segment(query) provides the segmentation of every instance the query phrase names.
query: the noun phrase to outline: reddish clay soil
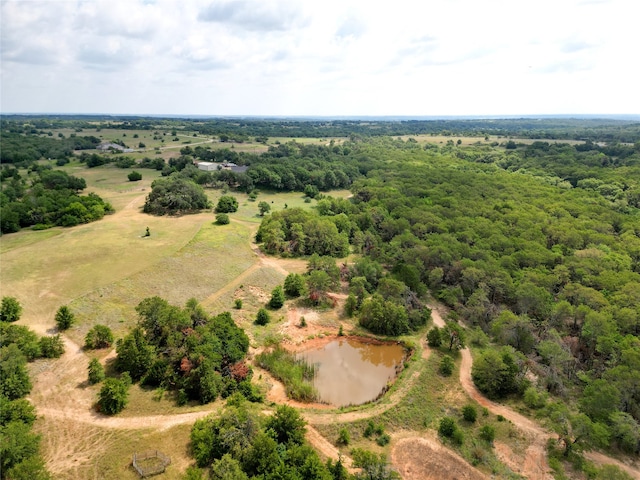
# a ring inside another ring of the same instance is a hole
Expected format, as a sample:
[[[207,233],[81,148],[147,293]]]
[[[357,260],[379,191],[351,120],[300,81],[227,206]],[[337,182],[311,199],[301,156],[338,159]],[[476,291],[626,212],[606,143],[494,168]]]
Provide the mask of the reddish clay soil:
[[[465,460],[442,445],[436,439],[424,437],[414,437],[402,438],[395,443],[392,453],[392,463],[404,480],[489,480],[487,476],[467,463]]]

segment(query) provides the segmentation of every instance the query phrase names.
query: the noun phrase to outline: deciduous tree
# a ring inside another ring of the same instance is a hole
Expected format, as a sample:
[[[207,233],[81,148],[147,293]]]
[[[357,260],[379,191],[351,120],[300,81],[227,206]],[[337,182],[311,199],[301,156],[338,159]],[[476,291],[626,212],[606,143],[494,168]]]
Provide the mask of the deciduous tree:
[[[75,316],[67,306],[63,304],[57,311],[55,316],[55,320],[58,330],[63,331],[69,329],[73,324],[75,320]]]
[[[0,307],[0,321],[9,322],[14,322],[20,319],[22,311],[22,307],[16,297],[5,296],[2,299]]]

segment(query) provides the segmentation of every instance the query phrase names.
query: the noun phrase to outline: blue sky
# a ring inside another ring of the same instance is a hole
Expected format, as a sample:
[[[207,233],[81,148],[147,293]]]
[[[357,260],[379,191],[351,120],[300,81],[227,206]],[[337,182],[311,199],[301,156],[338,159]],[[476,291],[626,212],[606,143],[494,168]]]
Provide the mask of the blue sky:
[[[635,0],[436,0],[398,0],[381,2],[352,0],[294,1],[276,0],[100,0],[64,1],[1,0],[0,112],[234,115],[525,115],[548,114],[640,114],[637,17],[640,10]]]

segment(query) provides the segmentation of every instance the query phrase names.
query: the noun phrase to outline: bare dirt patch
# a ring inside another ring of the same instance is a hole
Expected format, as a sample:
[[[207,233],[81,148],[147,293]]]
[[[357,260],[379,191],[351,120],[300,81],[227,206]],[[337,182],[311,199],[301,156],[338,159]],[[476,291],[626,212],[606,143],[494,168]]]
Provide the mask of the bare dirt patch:
[[[320,454],[320,455],[326,459],[339,460],[337,459],[342,458],[342,462],[349,472],[353,473],[358,470],[352,467],[352,459],[346,455],[342,455],[338,449],[315,429],[311,426],[307,424],[305,438]]]
[[[598,452],[591,451],[585,453],[585,457],[597,464],[604,465],[609,464],[614,465],[618,467],[629,474],[633,478],[640,479],[640,460],[636,456],[636,460],[631,464],[622,462],[618,460]]]
[[[404,480],[486,480],[490,478],[470,465],[462,458],[440,444],[434,439],[422,435],[422,437],[410,437],[400,439],[393,447],[391,455],[392,463]]]

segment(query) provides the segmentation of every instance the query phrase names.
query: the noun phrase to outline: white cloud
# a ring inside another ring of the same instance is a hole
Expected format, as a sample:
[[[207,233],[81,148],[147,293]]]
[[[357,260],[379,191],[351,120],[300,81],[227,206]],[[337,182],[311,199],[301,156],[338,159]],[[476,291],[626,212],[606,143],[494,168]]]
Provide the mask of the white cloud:
[[[270,2],[266,0],[258,2],[250,0],[238,0],[222,1],[216,0],[201,10],[197,20],[208,22],[214,22],[242,29],[267,32],[272,31],[284,31],[296,26],[307,22],[301,15],[296,3],[290,2]]]
[[[588,1],[577,0],[522,2],[451,0],[376,2],[361,0],[326,0],[320,3],[289,0],[96,0],[18,1],[1,1],[1,107],[3,112],[79,112],[238,115],[452,115],[574,113],[640,113],[640,101],[634,83],[639,71],[635,61],[635,4],[634,0]]]

